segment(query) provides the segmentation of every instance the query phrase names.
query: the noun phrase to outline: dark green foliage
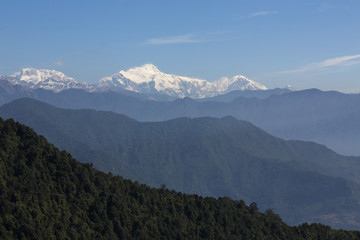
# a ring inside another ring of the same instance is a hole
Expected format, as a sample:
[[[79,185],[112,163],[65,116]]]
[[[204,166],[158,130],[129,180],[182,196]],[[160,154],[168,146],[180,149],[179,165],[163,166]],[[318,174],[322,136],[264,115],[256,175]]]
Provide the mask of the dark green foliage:
[[[209,118],[190,119],[182,118],[164,122],[142,123],[114,113],[89,110],[69,110],[61,109],[30,99],[22,99],[0,107],[0,116],[10,117],[34,128],[36,132],[45,136],[50,142],[72,154],[77,160],[94,164],[95,168],[154,186],[165,184],[168,188],[183,192],[215,197],[228,196],[234,199],[243,199],[247,202],[256,202],[262,211],[268,208],[274,209],[288,224],[295,225],[305,222],[319,222],[341,229],[360,229],[360,186],[349,181],[360,182],[360,158],[343,157],[320,145],[311,142],[287,141],[273,137],[250,123],[227,117],[221,119]]]
[[[168,190],[164,187],[160,189],[155,189],[95,170],[88,164],[77,163],[67,152],[61,152],[43,138],[37,135],[30,129],[10,120],[4,121],[0,119],[0,239],[343,239],[360,239],[360,232],[334,230],[322,225],[310,225],[304,224],[298,227],[289,227],[282,222],[279,216],[269,210],[264,214],[260,213],[255,203],[247,207],[244,201],[234,201],[228,198],[204,198],[197,195],[188,195]]]

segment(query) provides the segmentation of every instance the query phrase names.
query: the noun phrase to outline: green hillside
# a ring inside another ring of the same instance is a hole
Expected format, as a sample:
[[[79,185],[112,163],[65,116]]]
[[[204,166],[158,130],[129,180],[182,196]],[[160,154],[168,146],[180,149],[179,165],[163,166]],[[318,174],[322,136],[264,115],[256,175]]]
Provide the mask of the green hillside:
[[[91,163],[98,169],[154,186],[165,184],[168,188],[183,192],[216,197],[228,196],[234,199],[243,199],[247,202],[257,202],[262,210],[270,208],[279,213],[285,222],[294,225],[304,222],[320,222],[337,228],[360,229],[360,213],[359,158],[343,157],[320,145],[311,142],[287,141],[273,137],[250,123],[230,117],[220,119],[212,118],[200,118],[196,119],[182,118],[164,122],[142,123],[114,113],[89,110],[69,110],[61,109],[30,99],[22,99],[0,107],[0,116],[14,119],[32,127],[55,145],[70,152],[78,161]]]
[[[264,214],[259,213],[256,204],[251,204],[249,208],[243,201],[234,201],[228,198],[204,198],[197,195],[188,195],[165,189],[155,189],[95,170],[88,164],[77,163],[67,152],[61,152],[42,137],[37,135],[30,129],[11,120],[4,121],[0,119],[0,238],[5,239],[343,239],[360,239],[360,232],[333,230],[326,226],[315,224],[310,225],[304,224],[298,227],[289,227],[281,221],[278,215],[269,210]]]

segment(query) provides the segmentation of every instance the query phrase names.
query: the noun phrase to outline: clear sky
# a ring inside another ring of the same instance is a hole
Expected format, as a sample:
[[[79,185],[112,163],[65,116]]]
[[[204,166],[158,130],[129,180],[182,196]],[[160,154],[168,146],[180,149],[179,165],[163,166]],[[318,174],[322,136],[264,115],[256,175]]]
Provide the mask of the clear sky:
[[[234,0],[87,0],[0,0],[0,75],[11,74],[25,67],[58,70],[80,81],[96,82],[102,77],[114,74],[119,71],[147,63],[155,64],[163,72],[205,79],[211,81],[227,76],[241,74],[253,80],[272,88],[290,85],[296,89],[317,88],[325,90],[360,91],[360,0],[336,0],[332,1],[312,0],[266,0],[260,1]]]

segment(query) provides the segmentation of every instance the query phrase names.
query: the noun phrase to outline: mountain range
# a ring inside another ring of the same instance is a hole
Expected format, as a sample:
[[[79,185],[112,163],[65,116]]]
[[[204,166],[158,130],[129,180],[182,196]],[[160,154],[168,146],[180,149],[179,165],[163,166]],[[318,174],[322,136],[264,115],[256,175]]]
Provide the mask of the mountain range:
[[[5,118],[12,118],[28,125],[61,149],[67,150],[81,162],[90,162],[98,169],[116,174],[154,186],[165,184],[171,189],[188,193],[195,193],[207,196],[228,196],[234,199],[243,199],[248,202],[256,201],[263,209],[270,208],[279,213],[288,224],[298,224],[302,222],[319,222],[339,228],[360,229],[360,179],[358,173],[360,169],[360,158],[342,156],[321,145],[309,142],[286,141],[272,136],[248,122],[238,120],[232,117],[218,118],[181,118],[164,122],[149,122],[143,123],[115,113],[90,110],[71,110],[61,109],[30,99],[21,99],[0,107],[0,117]]]
[[[117,91],[90,92],[80,89],[69,89],[56,93],[52,91],[41,89],[31,89],[18,85],[14,85],[6,81],[0,81],[0,105],[24,97],[30,97],[62,108],[79,109],[91,109],[116,112],[130,117],[140,121],[162,121],[180,117],[201,117],[205,116],[216,117],[233,116],[239,119],[246,120],[267,131],[273,135],[287,139],[313,141],[323,144],[339,153],[346,155],[360,156],[360,111],[358,107],[360,103],[360,94],[346,94],[334,91],[321,91],[317,89],[311,89],[299,91],[292,91],[285,89],[251,90],[233,91],[223,95],[219,95],[211,98],[195,99],[188,98],[172,100],[166,95],[148,95],[122,89]]]
[[[16,84],[35,89],[39,88],[59,92],[68,89],[82,89],[91,92],[122,89],[139,93],[150,94],[164,94],[173,97],[182,97],[200,98],[211,97],[229,92],[235,90],[263,90],[267,89],[265,86],[248,79],[240,74],[231,78],[224,77],[214,82],[210,82],[205,80],[168,74],[162,72],[155,66],[151,64],[142,65],[144,66],[131,68],[126,71],[122,70],[118,73],[111,76],[102,78],[98,84],[80,83],[73,78],[69,77],[62,73],[54,70],[47,70],[43,69],[25,68],[19,72],[9,76],[1,76],[0,80],[6,80],[13,84]]]
[[[165,184],[172,189],[209,196],[229,196],[235,199],[244,199],[248,202],[255,201],[264,208],[272,208],[281,214],[287,223],[298,224],[304,221],[325,223],[337,228],[359,229],[360,223],[358,214],[360,198],[359,158],[341,156],[325,147],[311,142],[287,141],[273,137],[258,127],[278,137],[318,142],[340,153],[347,155],[360,155],[360,113],[359,109],[360,95],[310,89],[301,91],[293,91],[289,89],[267,89],[259,87],[255,90],[244,89],[225,92],[231,89],[241,89],[243,77],[224,79],[211,83],[204,80],[193,79],[162,73],[153,65],[148,64],[141,67],[133,68],[103,79],[97,84],[79,83],[59,72],[48,70],[25,69],[11,76],[2,76],[0,82],[0,116],[6,118],[13,118],[29,125],[59,147],[68,151],[82,162],[92,162],[97,169],[116,174],[154,186]],[[57,107],[73,109],[93,109],[98,110],[64,110],[24,97],[28,97],[49,103]],[[195,98],[184,97],[184,91]],[[250,120],[251,124],[237,119]],[[121,116],[115,113],[125,114],[130,117]]]
[[[226,197],[218,198],[204,197],[167,190],[165,186],[156,189],[93,169],[89,164],[82,164],[73,159],[67,152],[59,150],[47,142],[45,138],[37,135],[29,128],[9,120],[0,120],[0,239],[212,239],[289,239],[300,240],[305,239],[352,240],[359,239],[360,232],[335,230],[320,224],[303,224],[297,227],[291,227],[285,224],[278,215],[270,209],[261,214],[256,203],[251,203],[248,207],[244,201],[234,201]]]

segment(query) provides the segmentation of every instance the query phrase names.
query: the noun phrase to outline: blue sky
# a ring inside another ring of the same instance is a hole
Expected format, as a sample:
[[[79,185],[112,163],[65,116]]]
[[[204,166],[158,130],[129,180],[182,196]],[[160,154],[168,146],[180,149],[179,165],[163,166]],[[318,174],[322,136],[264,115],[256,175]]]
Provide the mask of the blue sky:
[[[59,70],[79,81],[97,82],[101,77],[111,75],[121,70],[147,63],[153,63],[163,72],[205,79],[212,81],[224,76],[242,74],[271,88],[290,85],[296,89],[319,88],[325,90],[360,91],[360,0],[318,1],[266,0],[262,1],[222,0],[114,0],[96,1],[38,0],[34,1],[22,0],[0,0],[0,74],[11,74],[25,67]]]

